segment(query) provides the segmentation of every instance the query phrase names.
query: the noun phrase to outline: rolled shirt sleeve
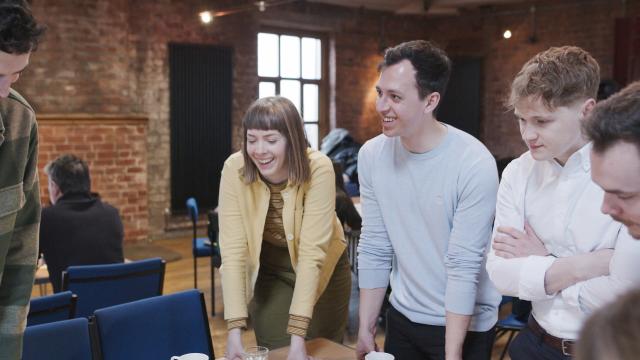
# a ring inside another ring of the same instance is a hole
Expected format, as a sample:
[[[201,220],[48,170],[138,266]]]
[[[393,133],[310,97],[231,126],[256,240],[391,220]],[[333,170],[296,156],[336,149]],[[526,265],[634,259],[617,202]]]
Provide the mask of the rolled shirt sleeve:
[[[547,295],[544,281],[545,273],[555,260],[552,256],[531,256],[524,258],[507,259],[497,256],[491,246],[488,253],[487,264],[487,270],[490,278],[500,293],[504,295],[514,296],[524,300],[534,301],[552,298],[555,294]],[[511,162],[504,170],[498,191],[496,206],[495,219],[492,236],[492,244],[497,234],[497,228],[501,226],[509,226],[524,232],[524,215],[523,208],[526,179],[529,175],[519,158]]]
[[[614,300],[622,293],[632,288],[637,287],[640,283],[640,272],[637,264],[640,258],[640,241],[634,240],[628,232],[626,227],[622,226],[619,233],[613,256],[610,263],[610,275],[606,276],[602,276],[578,283],[567,288],[562,291],[563,300],[568,304],[578,308],[584,313],[589,314],[609,302]]]

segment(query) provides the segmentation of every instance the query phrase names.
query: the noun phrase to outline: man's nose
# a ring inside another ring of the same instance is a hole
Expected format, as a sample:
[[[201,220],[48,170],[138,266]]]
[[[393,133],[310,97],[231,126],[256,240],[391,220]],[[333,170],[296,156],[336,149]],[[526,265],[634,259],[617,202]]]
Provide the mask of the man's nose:
[[[389,108],[388,103],[385,96],[381,96],[376,99],[376,111],[380,112],[378,113],[383,113],[387,112]]]
[[[538,134],[532,126],[528,126],[525,122],[521,127],[521,131],[522,137],[525,141],[529,141],[534,140],[537,138]]]
[[[619,206],[617,206],[616,202],[615,195],[607,193],[605,193],[601,207],[601,211],[602,213],[615,216],[620,214],[620,210]]]

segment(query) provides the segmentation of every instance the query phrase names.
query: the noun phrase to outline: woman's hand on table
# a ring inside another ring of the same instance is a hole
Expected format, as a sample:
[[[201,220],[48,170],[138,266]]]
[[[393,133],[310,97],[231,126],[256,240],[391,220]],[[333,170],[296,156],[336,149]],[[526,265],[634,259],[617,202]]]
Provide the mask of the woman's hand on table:
[[[307,355],[306,351],[305,340],[303,337],[296,335],[292,335],[291,340],[290,349],[286,360],[313,360],[313,358]]]
[[[225,354],[224,358],[227,360],[242,360],[243,349],[242,340],[241,328],[235,328],[230,330],[229,331],[227,341],[227,345]]]

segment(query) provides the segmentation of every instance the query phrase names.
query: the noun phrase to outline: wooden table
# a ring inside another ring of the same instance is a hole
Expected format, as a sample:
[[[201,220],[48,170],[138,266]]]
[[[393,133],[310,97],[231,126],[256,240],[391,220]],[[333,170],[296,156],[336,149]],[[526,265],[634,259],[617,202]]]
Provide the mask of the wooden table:
[[[49,274],[48,269],[46,264],[43,265],[38,267],[35,276],[34,284],[39,286],[39,291],[41,296],[46,295],[47,295],[47,283],[49,283]]]
[[[324,338],[316,338],[306,342],[307,352],[309,356],[313,356],[317,360],[355,360],[355,350],[351,348]],[[273,350],[269,352],[269,360],[286,360],[289,349],[289,347],[284,347]]]

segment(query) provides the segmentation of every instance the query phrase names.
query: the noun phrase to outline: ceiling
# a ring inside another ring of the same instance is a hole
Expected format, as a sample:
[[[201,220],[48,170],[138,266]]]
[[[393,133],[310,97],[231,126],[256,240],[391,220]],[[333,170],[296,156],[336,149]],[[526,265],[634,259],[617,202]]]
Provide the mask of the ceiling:
[[[389,11],[398,14],[429,15],[454,15],[459,13],[462,9],[493,5],[506,5],[526,2],[526,0],[307,0],[307,1],[359,8],[361,7],[373,10]]]

